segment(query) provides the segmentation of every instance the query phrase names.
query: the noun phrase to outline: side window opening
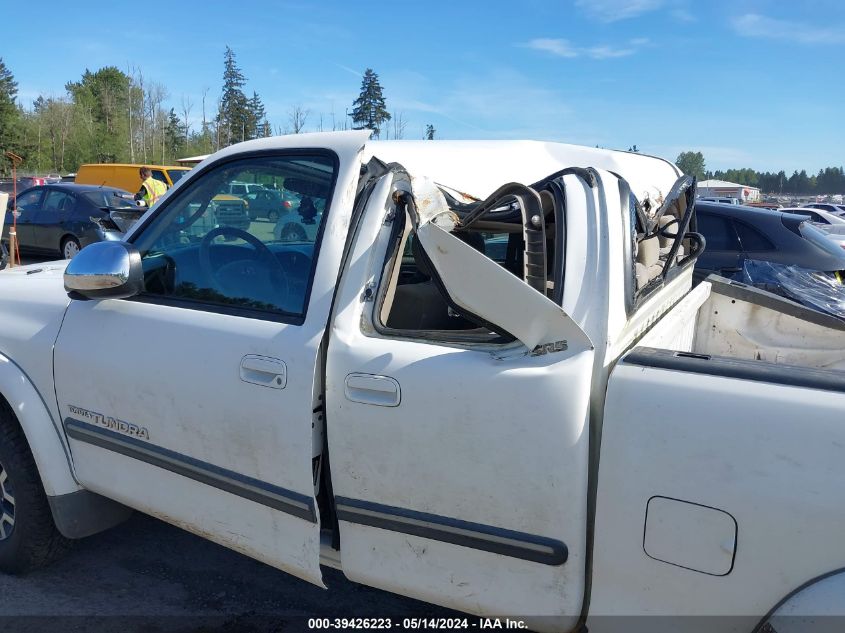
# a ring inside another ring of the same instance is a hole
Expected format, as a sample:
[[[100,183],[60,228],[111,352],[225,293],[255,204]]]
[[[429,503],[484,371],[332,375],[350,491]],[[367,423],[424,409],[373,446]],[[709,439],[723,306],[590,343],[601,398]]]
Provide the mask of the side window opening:
[[[409,230],[396,251],[401,251],[401,257],[396,257],[392,268],[390,282],[392,291],[389,302],[382,303],[381,318],[383,326],[393,330],[434,332],[475,331],[482,334],[489,334],[488,330],[455,310],[449,304],[448,298],[437,282],[437,276],[413,230]],[[485,234],[468,232],[454,234],[480,252],[486,254]]]
[[[332,194],[337,167],[335,157],[316,151],[242,158],[221,164],[189,183],[164,204],[150,221],[149,228],[141,234],[136,245],[141,253],[146,289],[139,299],[168,303],[194,309],[235,314],[299,324],[304,320],[322,232],[323,212]],[[303,199],[313,200],[312,208],[285,208],[274,222],[251,218],[245,200],[222,192],[229,190],[231,185],[254,173],[284,181],[288,187],[301,193]],[[296,228],[285,233],[283,227]]]
[[[450,301],[413,229],[411,218],[407,212],[399,211],[382,277],[380,300],[376,313],[377,326],[387,333],[441,340],[482,340],[490,342],[503,342],[503,337],[469,315],[463,315]],[[501,196],[501,204],[491,204],[489,214],[473,214],[478,205],[463,205],[444,191],[451,209],[461,220],[452,234],[492,261],[526,282],[525,244],[521,210],[510,195]],[[527,271],[534,276],[534,287],[541,286],[550,299],[554,294],[554,279],[562,279],[562,274],[555,275],[554,265],[563,263],[563,254],[557,249],[554,201],[550,195],[541,208],[547,219],[543,224],[542,259],[544,268]]]
[[[644,209],[632,194],[630,201],[634,244],[634,267],[636,282],[635,298],[642,298],[660,285],[673,270],[679,269],[696,258],[703,251],[704,239],[696,230],[694,210],[695,181],[690,177],[684,176],[679,178],[661,205],[652,213],[652,209]]]

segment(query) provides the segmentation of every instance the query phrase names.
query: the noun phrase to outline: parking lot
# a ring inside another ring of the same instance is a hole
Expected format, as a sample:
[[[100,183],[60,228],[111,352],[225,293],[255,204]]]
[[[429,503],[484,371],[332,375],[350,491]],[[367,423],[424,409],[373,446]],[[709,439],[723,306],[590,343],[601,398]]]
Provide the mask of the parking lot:
[[[23,577],[0,576],[0,630],[7,631],[159,631],[202,632],[308,630],[308,617],[334,618],[431,616],[438,612],[433,606],[348,582],[338,570],[322,569],[329,593],[258,562],[152,518],[136,513],[129,521],[105,533],[76,542],[74,548],[56,564]]]

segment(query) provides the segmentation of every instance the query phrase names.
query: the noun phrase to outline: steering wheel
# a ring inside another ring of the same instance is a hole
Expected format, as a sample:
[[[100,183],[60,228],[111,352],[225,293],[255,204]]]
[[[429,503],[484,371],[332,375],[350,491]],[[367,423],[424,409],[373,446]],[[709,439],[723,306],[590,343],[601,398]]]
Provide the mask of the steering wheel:
[[[283,305],[290,293],[287,276],[281,263],[263,242],[248,232],[229,226],[220,226],[206,233],[200,244],[198,256],[200,267],[205,277],[215,289],[230,296],[238,296],[243,293],[244,279],[254,278],[260,285],[264,285],[271,303],[278,306]],[[212,264],[210,252],[212,241],[219,236],[243,239],[255,249],[244,253],[250,253],[249,257],[232,261],[217,267]]]

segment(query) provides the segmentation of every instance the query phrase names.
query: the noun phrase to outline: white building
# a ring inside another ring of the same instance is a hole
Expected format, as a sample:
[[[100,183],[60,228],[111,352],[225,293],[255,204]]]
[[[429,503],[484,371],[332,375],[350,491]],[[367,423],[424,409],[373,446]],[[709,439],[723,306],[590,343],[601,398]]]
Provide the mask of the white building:
[[[700,197],[723,197],[734,198],[743,203],[760,201],[760,189],[753,187],[735,183],[719,180],[705,180],[697,183],[697,195]]]

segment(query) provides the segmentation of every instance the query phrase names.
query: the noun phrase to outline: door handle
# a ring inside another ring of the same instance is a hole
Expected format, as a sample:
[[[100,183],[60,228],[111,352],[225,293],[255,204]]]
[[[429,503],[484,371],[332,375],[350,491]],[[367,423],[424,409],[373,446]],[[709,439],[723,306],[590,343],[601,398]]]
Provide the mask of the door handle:
[[[287,379],[286,370],[286,365],[283,361],[274,358],[257,355],[247,355],[242,358],[240,366],[240,377],[242,381],[249,383],[276,389],[281,389],[285,388]]]
[[[401,392],[399,383],[391,377],[361,373],[350,373],[345,380],[345,396],[349,401],[378,406],[395,407],[399,405],[401,400]]]

